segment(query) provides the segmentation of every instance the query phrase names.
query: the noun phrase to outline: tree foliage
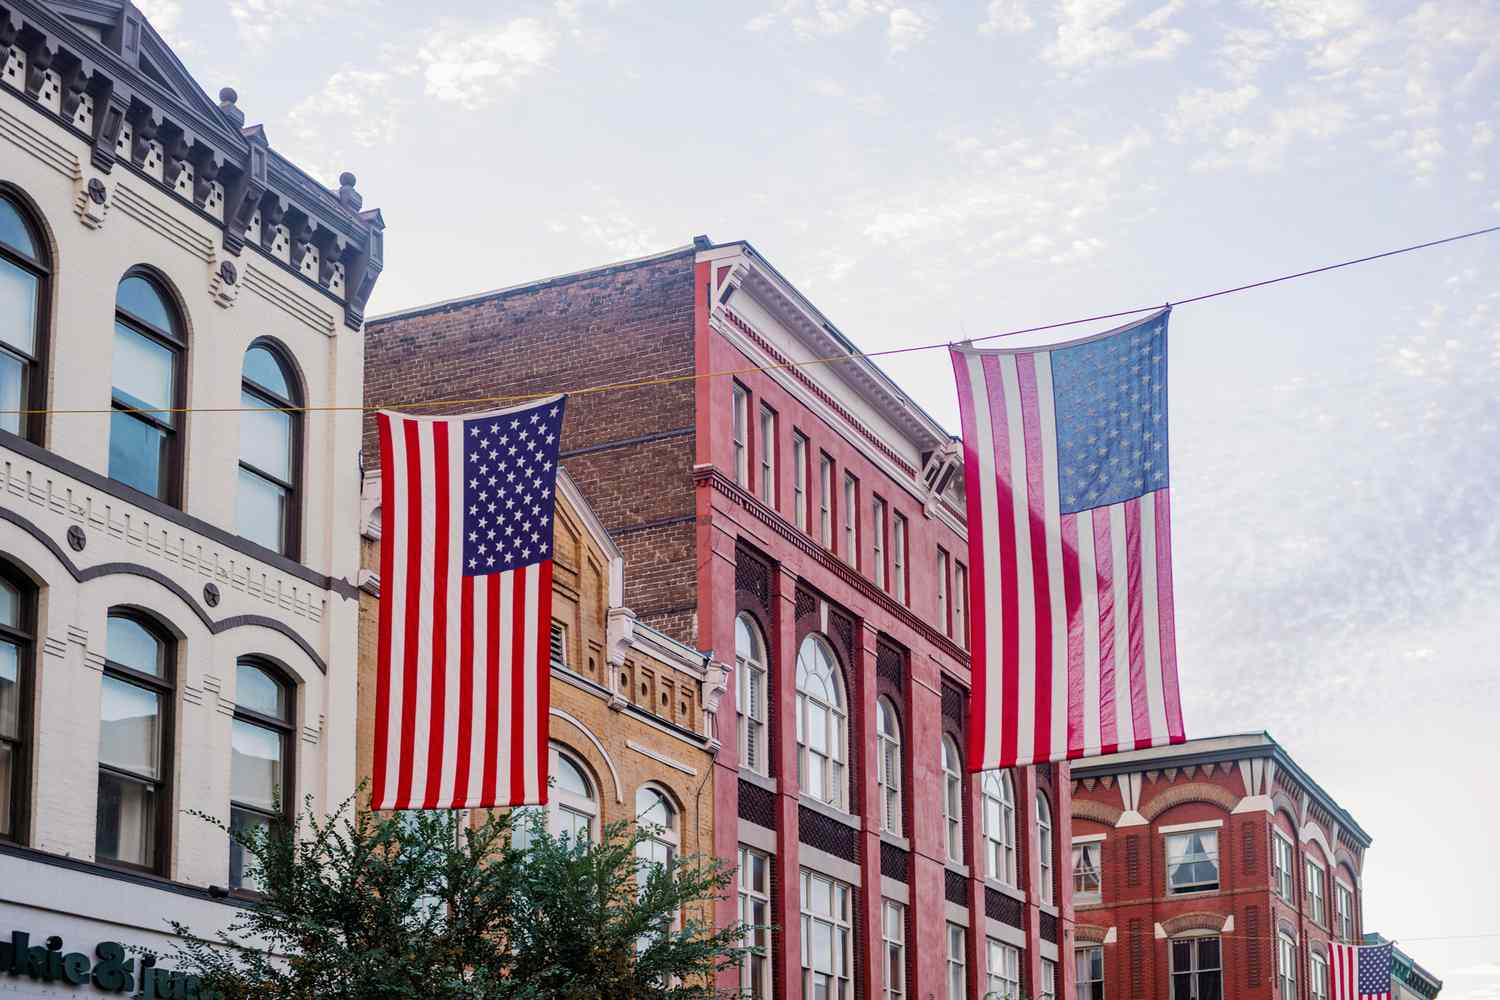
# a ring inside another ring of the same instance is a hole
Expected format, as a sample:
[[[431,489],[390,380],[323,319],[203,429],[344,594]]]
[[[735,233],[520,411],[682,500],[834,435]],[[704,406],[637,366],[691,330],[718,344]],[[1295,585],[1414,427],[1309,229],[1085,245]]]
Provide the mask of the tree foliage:
[[[625,823],[609,826],[599,843],[550,836],[540,816],[493,814],[472,826],[457,812],[408,813],[388,820],[353,812],[352,800],[326,818],[305,809],[301,836],[285,823],[262,829],[233,829],[200,813],[245,847],[247,879],[260,893],[216,940],[197,939],[190,928],[177,923],[179,964],[229,1000],[400,1000],[438,996],[463,1000],[574,1000],[605,996],[627,1000],[704,1000],[721,995],[713,987],[713,973],[740,960],[741,928],[712,928],[712,902],[728,889],[729,870],[715,859],[683,858],[670,868],[638,866],[635,849],[652,831]],[[524,837],[512,838],[512,823],[528,824]]]

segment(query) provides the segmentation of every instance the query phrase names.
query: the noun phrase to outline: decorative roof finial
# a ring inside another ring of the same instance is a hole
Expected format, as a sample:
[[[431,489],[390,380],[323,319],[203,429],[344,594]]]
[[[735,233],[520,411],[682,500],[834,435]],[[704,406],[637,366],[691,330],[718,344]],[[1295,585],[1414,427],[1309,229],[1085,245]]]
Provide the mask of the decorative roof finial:
[[[244,112],[237,107],[237,93],[233,87],[224,87],[219,91],[220,110],[237,128],[243,127],[245,120]]]
[[[358,178],[351,172],[346,171],[340,174],[338,196],[341,203],[352,212],[358,212],[362,205],[362,197],[355,188]]]

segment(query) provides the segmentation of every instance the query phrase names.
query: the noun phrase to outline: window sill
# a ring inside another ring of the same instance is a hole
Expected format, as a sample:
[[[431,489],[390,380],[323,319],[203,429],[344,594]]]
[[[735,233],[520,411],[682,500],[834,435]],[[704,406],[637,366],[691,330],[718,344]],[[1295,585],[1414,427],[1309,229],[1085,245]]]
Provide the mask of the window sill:
[[[880,831],[880,837],[881,841],[909,852],[911,851],[911,843],[908,838],[886,831]]]
[[[945,868],[956,873],[961,875],[967,880],[971,874],[969,867],[965,864],[955,862],[950,860],[945,863]]]
[[[778,792],[779,788],[778,781],[747,768],[741,767],[738,772],[739,778],[774,794]]]
[[[834,820],[857,830],[862,829],[862,821],[859,816],[846,812],[839,808],[805,794],[801,793],[799,797],[799,803]]]
[[[985,887],[994,889],[1006,895],[1023,904],[1027,902],[1026,895],[1018,889],[999,881],[986,876],[981,879]]]

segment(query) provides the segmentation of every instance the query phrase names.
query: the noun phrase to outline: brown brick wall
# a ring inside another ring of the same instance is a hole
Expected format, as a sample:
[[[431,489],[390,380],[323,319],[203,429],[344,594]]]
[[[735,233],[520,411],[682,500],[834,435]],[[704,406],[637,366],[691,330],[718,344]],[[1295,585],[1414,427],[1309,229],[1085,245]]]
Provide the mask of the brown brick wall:
[[[691,473],[695,453],[693,381],[592,394],[576,394],[587,387],[691,373],[694,365],[692,251],[679,254],[535,284],[472,301],[371,322],[366,331],[366,400],[373,405],[431,413],[433,401],[571,391],[562,439],[563,464],[627,556],[625,602],[645,621],[690,642],[697,583],[693,557],[695,501]],[[372,417],[366,421],[364,448],[368,466],[380,464]],[[479,410],[504,404],[462,403],[449,411]]]

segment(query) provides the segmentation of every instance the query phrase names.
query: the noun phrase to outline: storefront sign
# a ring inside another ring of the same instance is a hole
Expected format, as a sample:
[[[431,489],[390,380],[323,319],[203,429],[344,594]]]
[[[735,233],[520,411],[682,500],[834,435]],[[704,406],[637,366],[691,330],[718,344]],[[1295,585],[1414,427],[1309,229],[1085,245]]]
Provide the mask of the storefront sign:
[[[91,987],[102,992],[124,994],[140,1000],[224,1000],[218,991],[201,988],[199,977],[176,971],[156,968],[154,955],[127,958],[125,946],[117,941],[102,941],[95,946],[93,958],[81,952],[64,952],[62,937],[50,936],[43,944],[33,945],[27,931],[12,931],[9,941],[0,941],[0,972],[13,977],[27,977],[38,981]]]

